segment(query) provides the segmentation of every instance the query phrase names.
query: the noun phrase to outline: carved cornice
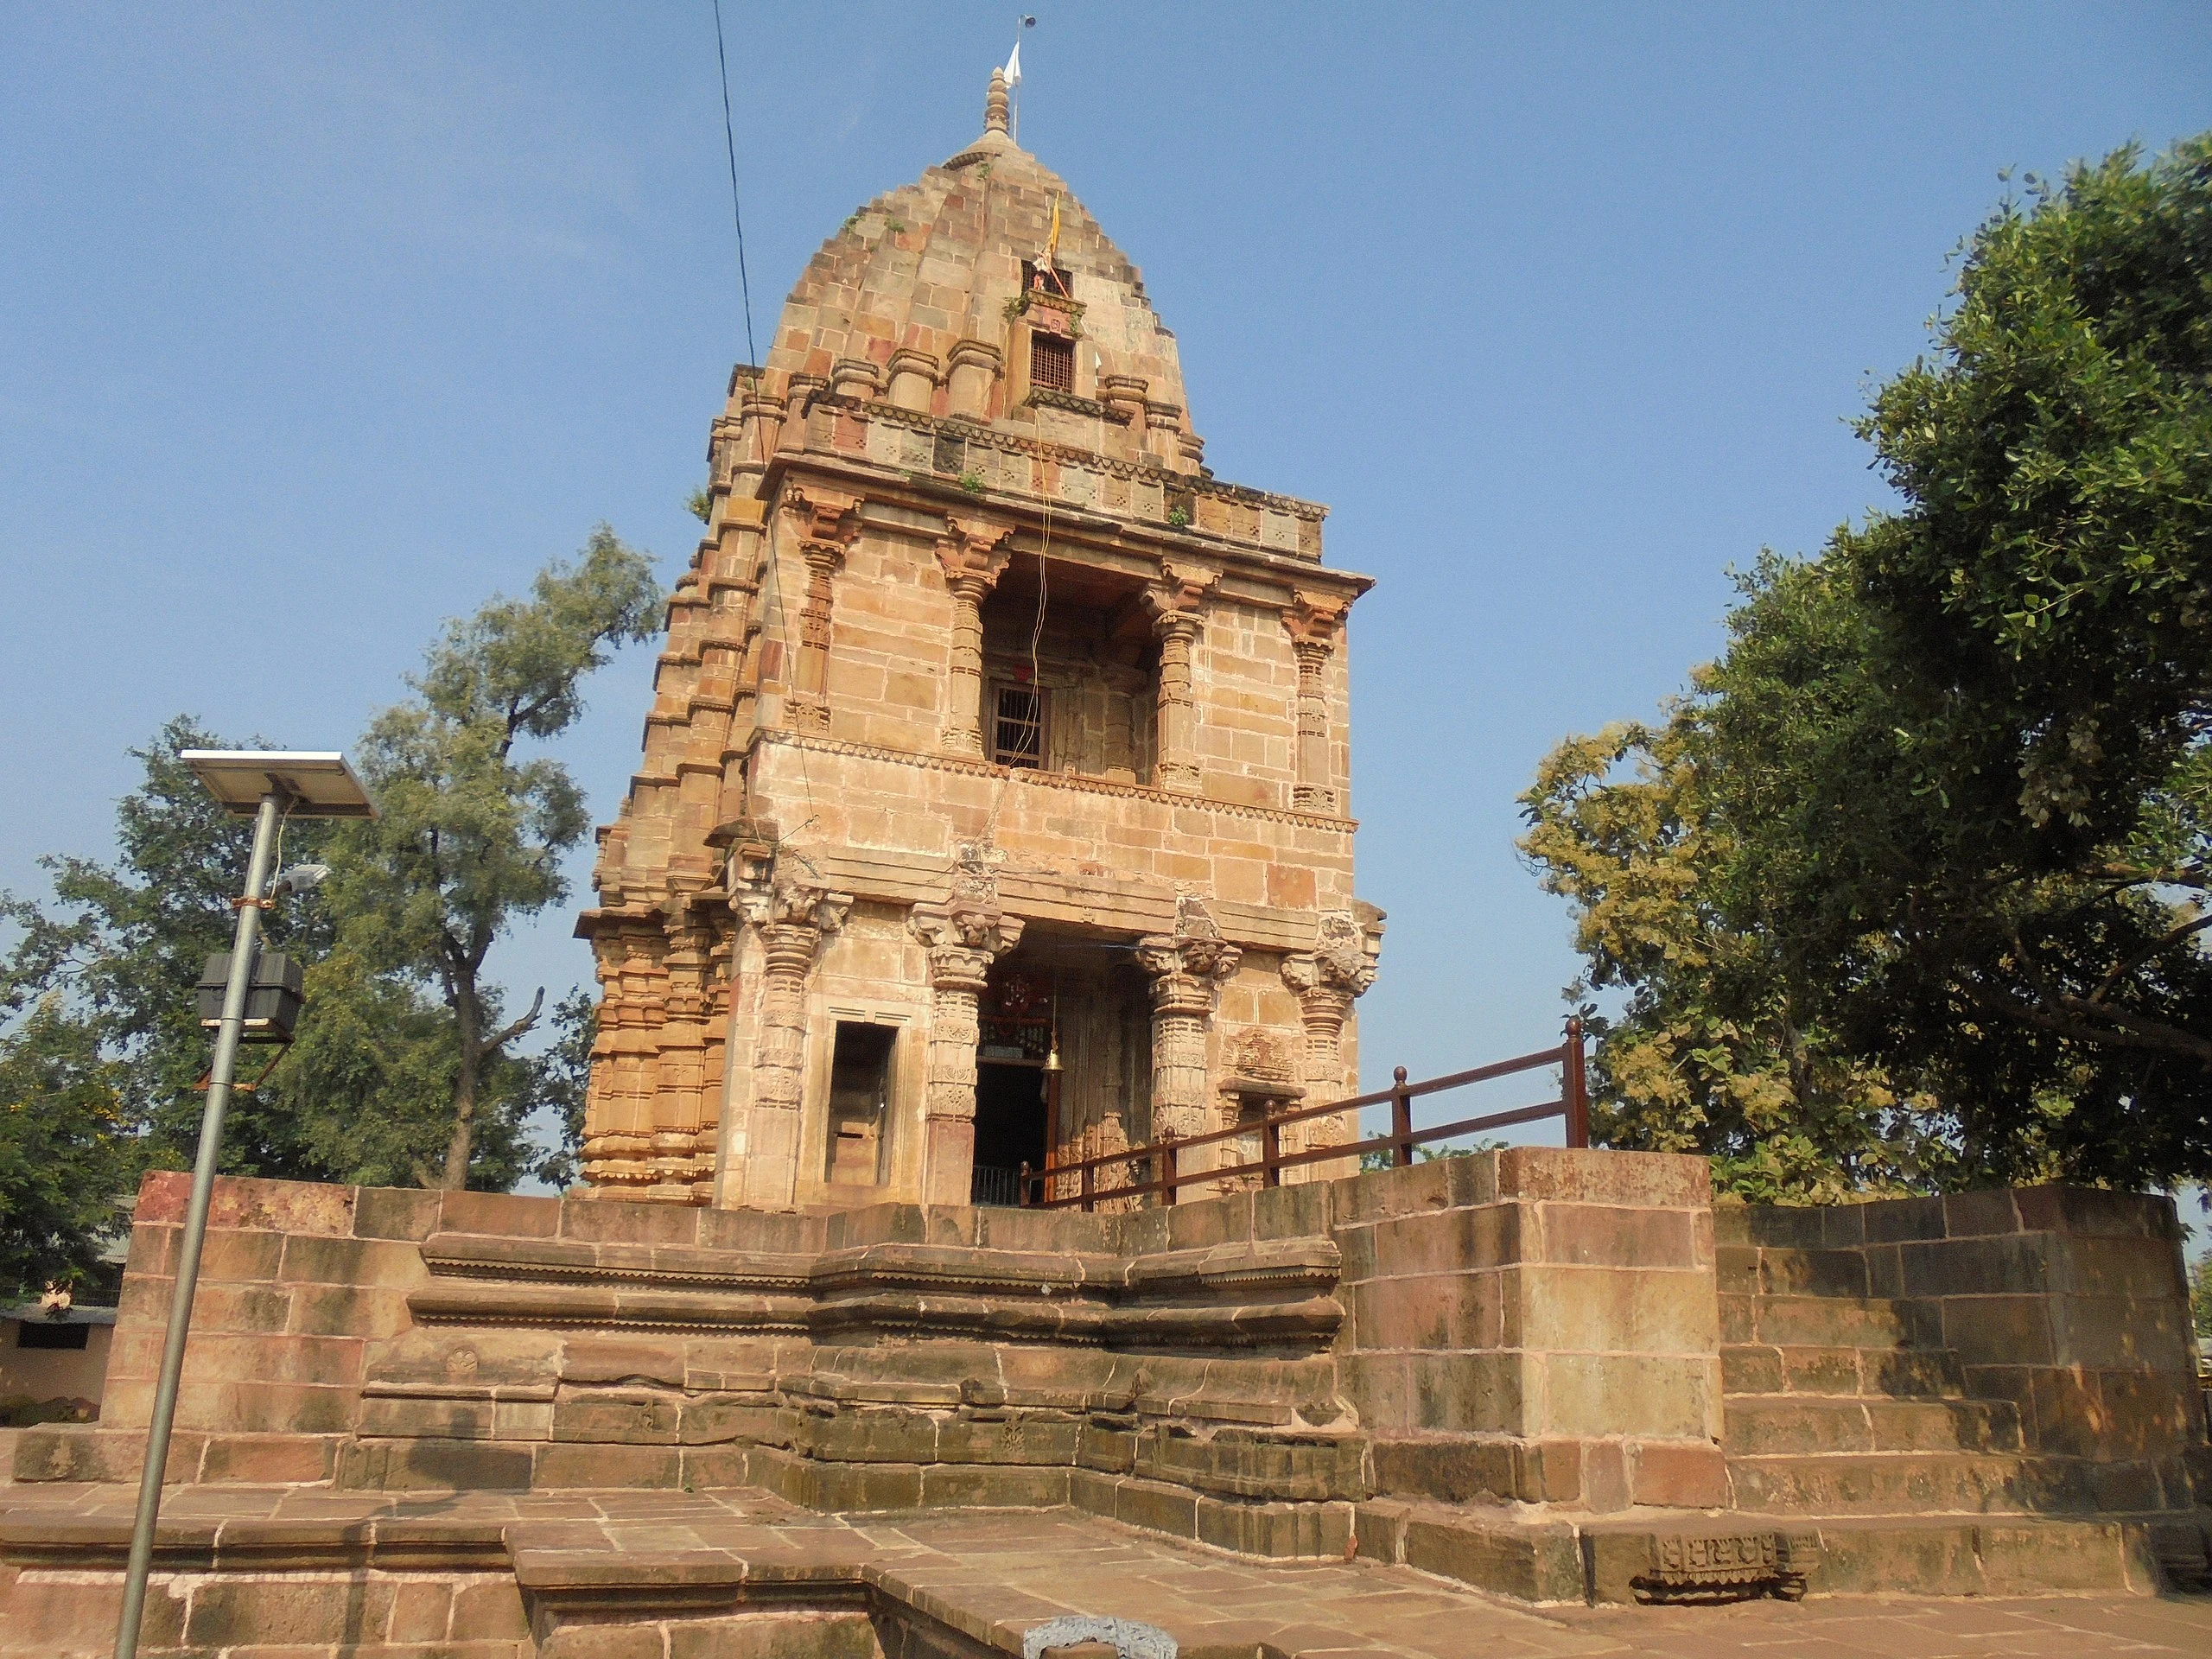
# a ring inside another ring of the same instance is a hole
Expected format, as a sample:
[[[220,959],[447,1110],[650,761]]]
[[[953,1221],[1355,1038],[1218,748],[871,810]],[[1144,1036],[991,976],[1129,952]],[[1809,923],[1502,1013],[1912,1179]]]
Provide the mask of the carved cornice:
[[[962,417],[942,417],[879,402],[861,403],[847,399],[854,412],[912,429],[957,436],[1008,453],[1075,464],[1124,479],[1157,483],[1166,488],[1281,512],[1318,524],[1330,511],[1325,505],[1248,486],[1173,471],[1150,461],[1128,461],[1069,445],[1023,436]]]
[[[1024,786],[1146,800],[1181,810],[1198,808],[1231,817],[1313,826],[1348,834],[1357,830],[1356,819],[1230,802],[1211,798],[1166,791],[1143,785],[1035,769],[1008,768],[954,755],[918,753],[765,727],[753,734],[755,742],[787,744],[822,753],[868,758],[919,768],[1004,779]]]

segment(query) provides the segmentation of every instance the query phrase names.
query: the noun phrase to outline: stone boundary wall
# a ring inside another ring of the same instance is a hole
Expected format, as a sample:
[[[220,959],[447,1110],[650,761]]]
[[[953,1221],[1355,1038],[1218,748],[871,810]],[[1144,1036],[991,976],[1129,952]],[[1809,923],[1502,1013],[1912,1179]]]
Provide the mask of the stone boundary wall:
[[[2094,1465],[2097,1510],[2185,1508],[2207,1455],[2170,1204],[2060,1188],[1802,1211],[1713,1207],[1702,1160],[1524,1147],[1118,1216],[893,1205],[816,1215],[223,1179],[218,1185],[168,1478],[416,1491],[759,1486],[820,1510],[1066,1504],[1158,1531],[1263,1554],[1338,1554],[1378,1497],[1464,1507],[1518,1502],[1580,1513],[1730,1505],[1721,1371],[1726,1307],[1771,1279],[1789,1294],[1892,1298],[1961,1354],[1974,1392],[2018,1403],[2032,1451]],[[22,1482],[136,1479],[188,1185],[183,1174],[155,1173],[141,1194],[103,1421],[19,1434],[14,1473]]]

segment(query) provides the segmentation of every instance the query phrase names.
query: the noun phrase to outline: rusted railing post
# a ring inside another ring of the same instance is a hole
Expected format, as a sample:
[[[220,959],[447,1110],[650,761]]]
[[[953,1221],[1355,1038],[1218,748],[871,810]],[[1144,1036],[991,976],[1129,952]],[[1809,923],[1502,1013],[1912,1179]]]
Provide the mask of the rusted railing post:
[[[1587,1149],[1590,1145],[1584,1030],[1580,1016],[1570,1016],[1566,1024],[1566,1041],[1563,1046],[1564,1067],[1564,1098],[1567,1119],[1567,1144],[1571,1148]]]
[[[1092,1213],[1094,1207],[1095,1185],[1095,1166],[1086,1160],[1082,1167],[1080,1179],[1081,1209],[1085,1213]]]
[[[1161,1203],[1171,1205],[1176,1203],[1178,1169],[1177,1147],[1173,1137],[1170,1136],[1163,1139],[1160,1148],[1160,1178],[1162,1183]]]
[[[1280,1166],[1281,1135],[1281,1125],[1271,1116],[1262,1123],[1263,1187],[1274,1188],[1281,1185],[1281,1171]]]
[[[1027,1161],[1023,1160],[1019,1166],[1017,1191],[1017,1207],[1029,1207],[1030,1171]],[[1048,1192],[1039,1195],[1046,1199],[1051,1196]]]
[[[1413,1163],[1414,1156],[1411,1096],[1407,1089],[1408,1076],[1406,1067],[1395,1067],[1391,1102],[1394,1167],[1402,1167]]]

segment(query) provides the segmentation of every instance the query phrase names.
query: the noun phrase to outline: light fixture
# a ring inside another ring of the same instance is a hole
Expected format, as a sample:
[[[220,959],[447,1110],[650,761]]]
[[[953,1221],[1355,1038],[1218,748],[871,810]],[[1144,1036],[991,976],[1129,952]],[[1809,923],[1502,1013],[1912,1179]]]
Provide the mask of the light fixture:
[[[232,902],[237,919],[214,1020],[217,1034],[152,1414],[114,1651],[117,1659],[135,1659],[176,1401],[226,1109],[232,1090],[238,1049],[257,1014],[270,1023],[298,1006],[298,967],[273,954],[264,963],[258,950],[262,912],[286,893],[306,891],[328,874],[326,866],[299,866],[270,883],[280,824],[285,818],[373,818],[375,808],[341,753],[188,750],[178,755],[221,805],[232,815],[254,817],[255,825],[244,895]],[[268,968],[272,982],[264,986],[257,966]]]
[[[375,817],[366,793],[342,753],[334,752],[228,751],[188,750],[178,756],[226,810],[237,816],[254,816],[271,790],[281,791],[287,798],[287,817],[358,818]]]

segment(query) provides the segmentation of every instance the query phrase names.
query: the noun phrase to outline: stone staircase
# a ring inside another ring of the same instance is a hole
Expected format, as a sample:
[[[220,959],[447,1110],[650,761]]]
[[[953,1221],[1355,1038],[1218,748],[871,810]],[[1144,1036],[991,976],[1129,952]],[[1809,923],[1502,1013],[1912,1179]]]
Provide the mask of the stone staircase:
[[[1818,1274],[1817,1251],[1761,1251],[1760,1274],[1783,1287],[1777,1294],[1739,1292],[1721,1294],[1724,1446],[1736,1507],[1752,1513],[1822,1515],[2088,1513],[2098,1507],[2077,1461],[2024,1452],[2018,1409],[2011,1401],[1967,1398],[1960,1357],[1942,1344],[1929,1309],[1904,1299],[1804,1292],[1803,1284]]]

